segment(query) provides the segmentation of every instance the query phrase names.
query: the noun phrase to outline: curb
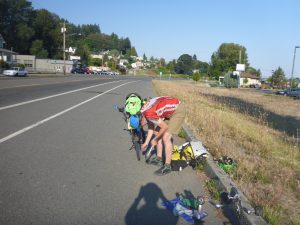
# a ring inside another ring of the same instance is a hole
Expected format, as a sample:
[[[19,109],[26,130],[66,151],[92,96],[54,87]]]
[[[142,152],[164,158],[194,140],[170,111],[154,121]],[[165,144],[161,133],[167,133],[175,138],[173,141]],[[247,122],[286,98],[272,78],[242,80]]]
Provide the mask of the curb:
[[[220,192],[224,191],[229,192],[232,187],[236,187],[238,190],[238,192],[242,202],[242,206],[247,208],[248,209],[253,208],[246,197],[237,187],[237,186],[225,172],[218,166],[217,165],[213,159],[213,158],[209,153],[207,160],[206,167],[205,165],[204,171],[209,178],[213,179],[216,183]],[[236,215],[236,214],[232,209],[230,213],[235,215],[240,225],[248,224],[251,225],[265,225],[269,224],[260,216],[256,216],[255,214],[248,214],[244,212],[243,211],[241,215]],[[201,143],[193,134],[190,128],[185,124],[184,123],[183,128],[187,135],[187,140],[190,141],[198,141]]]

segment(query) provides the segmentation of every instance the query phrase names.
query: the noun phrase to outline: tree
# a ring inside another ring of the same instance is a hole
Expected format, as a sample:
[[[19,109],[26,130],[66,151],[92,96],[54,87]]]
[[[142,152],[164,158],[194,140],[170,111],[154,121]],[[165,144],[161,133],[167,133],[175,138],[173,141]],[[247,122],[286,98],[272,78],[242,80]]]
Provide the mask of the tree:
[[[166,66],[166,62],[164,58],[161,58],[159,61],[159,66],[161,67],[165,67]]]
[[[166,66],[168,70],[172,73],[174,73],[175,72],[176,60],[173,60],[169,62]]]
[[[30,49],[30,54],[34,55],[38,58],[46,58],[48,57],[48,53],[46,49],[44,49],[43,45],[43,41],[41,40],[35,40],[32,44],[31,48]]]
[[[120,45],[119,40],[119,38],[117,34],[113,33],[110,35],[110,37],[112,45],[112,49],[120,50],[119,49]]]
[[[197,82],[198,81],[200,80],[200,73],[198,72],[194,73],[193,72],[192,79]]]
[[[204,77],[205,76],[208,74],[209,68],[209,64],[205,62],[198,61],[199,63],[199,67],[198,68],[200,72],[200,75],[201,73]]]
[[[135,47],[131,47],[130,52],[130,56],[136,56],[137,58],[138,55],[136,51]]]
[[[0,63],[0,68],[7,69],[9,68],[9,64],[3,60],[1,58]]]
[[[274,70],[271,77],[271,81],[273,85],[279,88],[280,88],[284,87],[285,81],[285,76],[284,71],[280,68],[282,67],[278,67],[275,71]]]
[[[44,9],[41,9],[36,11],[36,16],[34,22],[34,28],[36,32],[35,36],[35,40],[42,40],[44,48],[48,51],[49,57],[52,58],[56,55],[61,55],[61,59],[62,57],[62,52],[63,40],[62,36],[61,31],[62,24],[59,17],[56,15]]]
[[[84,36],[88,36],[88,35],[96,33],[99,34],[101,33],[99,25],[95,24],[94,25],[90,24],[83,24],[81,27],[81,31]]]
[[[103,43],[103,38],[101,34],[97,33],[90,33],[83,41],[84,44],[88,46],[89,50],[90,51],[99,52],[104,48]]]
[[[246,70],[246,72],[256,76],[260,78],[261,77],[261,73],[260,69],[256,70],[255,68],[251,67],[247,67]]]
[[[192,63],[192,56],[191,56],[187,54],[183,54],[178,58],[177,63],[175,67],[175,72],[179,74],[186,74],[191,75],[192,73],[193,66]]]
[[[109,55],[112,56],[112,57],[116,62],[117,60],[120,55],[119,51],[115,49],[111,50],[109,53]]]
[[[102,62],[102,60],[98,58],[91,58],[90,61],[90,65],[95,66],[100,66]]]
[[[34,30],[32,28],[32,22],[34,17],[34,13],[31,2],[24,0],[0,0],[0,31],[6,42],[6,48],[10,49],[11,47],[15,51],[22,53],[29,53],[29,47],[28,43],[34,34]]]
[[[80,56],[81,58],[82,65],[89,65],[90,59],[91,61],[90,56],[90,52],[88,46],[84,44],[81,44],[76,50],[75,54]]]
[[[117,66],[116,62],[114,60],[110,59],[107,64],[108,64],[108,67],[112,70],[116,70]]]
[[[192,58],[194,60],[192,61],[197,61],[197,56],[194,54]]]
[[[234,71],[239,61],[240,51],[241,53],[241,63],[243,63],[247,66],[249,65],[248,61],[248,57],[246,52],[246,48],[240,45],[232,43],[222,43],[217,52],[213,53],[211,57],[211,62],[210,75],[217,79],[221,75],[223,75],[230,71]]]
[[[125,55],[127,51],[127,50],[131,48],[131,43],[129,39],[130,38],[124,38],[126,39],[121,38],[120,41],[120,49],[118,50],[122,51],[122,54]]]
[[[103,57],[103,61],[104,65],[101,66],[107,65],[107,63],[109,60],[109,58],[107,54],[104,54]]]
[[[147,58],[144,52],[143,57],[143,61],[146,62],[147,60]]]

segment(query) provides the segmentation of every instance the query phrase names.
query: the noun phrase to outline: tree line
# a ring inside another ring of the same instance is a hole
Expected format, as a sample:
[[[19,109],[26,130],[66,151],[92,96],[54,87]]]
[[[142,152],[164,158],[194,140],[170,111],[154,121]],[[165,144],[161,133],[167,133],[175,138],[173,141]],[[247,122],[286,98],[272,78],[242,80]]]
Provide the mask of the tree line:
[[[102,51],[114,49],[125,55],[132,47],[129,38],[118,37],[118,35],[114,33],[110,35],[102,33],[98,24],[90,24],[76,25],[45,9],[33,9],[31,2],[26,0],[0,0],[0,31],[6,43],[5,48],[10,49],[21,54],[33,54],[40,58],[54,58],[61,59],[63,56],[62,52],[63,40],[61,29],[65,22],[66,30],[66,40],[67,46],[76,46],[81,53],[88,51],[88,53],[98,53]]]

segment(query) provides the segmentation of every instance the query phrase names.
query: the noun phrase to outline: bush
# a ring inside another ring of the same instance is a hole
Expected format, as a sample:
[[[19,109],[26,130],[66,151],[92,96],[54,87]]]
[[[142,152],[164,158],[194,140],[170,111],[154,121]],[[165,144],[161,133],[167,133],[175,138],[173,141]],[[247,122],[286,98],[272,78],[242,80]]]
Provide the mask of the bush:
[[[16,66],[21,68],[25,68],[25,65],[23,64],[18,63]]]
[[[200,80],[200,74],[201,73],[197,72],[192,75],[192,79],[197,82],[198,81]]]
[[[9,64],[6,62],[2,60],[0,60],[0,68],[8,69],[9,68]]]
[[[226,74],[224,77],[224,86],[227,88],[237,88],[237,80],[233,78],[232,79],[230,74]]]

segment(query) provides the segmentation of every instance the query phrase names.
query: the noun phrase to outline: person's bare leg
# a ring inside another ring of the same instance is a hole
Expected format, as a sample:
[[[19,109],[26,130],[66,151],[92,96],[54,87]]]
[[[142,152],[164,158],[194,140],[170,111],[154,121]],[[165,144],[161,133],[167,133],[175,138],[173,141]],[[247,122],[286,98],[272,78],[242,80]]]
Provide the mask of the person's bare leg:
[[[163,146],[161,138],[158,142],[157,147],[156,145],[157,154],[157,158],[158,156],[161,160],[162,158],[162,156]]]
[[[172,140],[172,136],[169,132],[165,132],[165,133],[162,138],[163,140],[164,145],[165,149],[165,164],[169,164],[170,166],[171,160],[173,147]]]
[[[156,147],[157,154],[157,158],[158,156],[161,160],[162,159],[162,155],[163,147],[162,139],[160,139],[160,141],[159,139]],[[154,133],[156,136],[159,130],[159,128],[156,128],[156,131],[155,129]]]

